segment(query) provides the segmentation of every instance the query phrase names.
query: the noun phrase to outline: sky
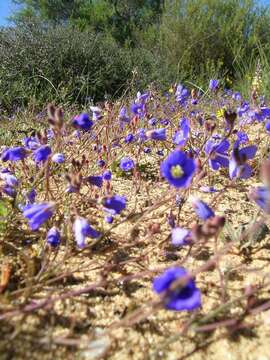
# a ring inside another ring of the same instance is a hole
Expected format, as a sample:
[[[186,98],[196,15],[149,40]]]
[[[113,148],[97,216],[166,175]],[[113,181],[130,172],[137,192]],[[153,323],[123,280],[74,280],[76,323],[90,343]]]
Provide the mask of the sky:
[[[8,20],[5,18],[9,17],[14,9],[14,4],[12,4],[12,0],[0,0],[0,26],[4,26],[8,24]],[[261,3],[264,4],[270,5],[270,0],[260,0]]]
[[[4,26],[8,24],[8,20],[7,22],[6,18],[9,17],[14,9],[14,5],[13,5],[11,0],[0,0],[0,26]]]

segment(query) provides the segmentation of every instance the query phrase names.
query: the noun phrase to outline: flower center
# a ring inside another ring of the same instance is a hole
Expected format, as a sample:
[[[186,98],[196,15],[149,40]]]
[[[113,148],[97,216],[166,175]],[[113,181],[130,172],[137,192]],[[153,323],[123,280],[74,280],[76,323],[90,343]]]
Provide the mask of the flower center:
[[[181,178],[183,176],[184,172],[180,165],[174,165],[176,166],[172,166],[171,169],[171,174],[173,178]]]

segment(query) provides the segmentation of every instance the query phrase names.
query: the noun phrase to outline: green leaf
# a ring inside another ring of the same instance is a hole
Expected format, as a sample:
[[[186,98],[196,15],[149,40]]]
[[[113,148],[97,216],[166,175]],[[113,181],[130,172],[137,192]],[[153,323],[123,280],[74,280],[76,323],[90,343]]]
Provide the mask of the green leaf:
[[[0,218],[3,217],[7,217],[7,216],[9,212],[7,204],[3,201],[0,200]]]

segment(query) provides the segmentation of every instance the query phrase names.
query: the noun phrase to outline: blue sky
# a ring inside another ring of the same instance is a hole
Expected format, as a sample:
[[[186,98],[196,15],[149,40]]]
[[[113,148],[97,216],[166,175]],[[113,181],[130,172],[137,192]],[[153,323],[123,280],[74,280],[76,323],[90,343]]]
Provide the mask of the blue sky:
[[[11,0],[0,0],[0,26],[4,26],[8,24],[8,22],[5,18],[9,17],[14,9],[14,5]],[[270,0],[261,0],[261,3],[270,5]]]

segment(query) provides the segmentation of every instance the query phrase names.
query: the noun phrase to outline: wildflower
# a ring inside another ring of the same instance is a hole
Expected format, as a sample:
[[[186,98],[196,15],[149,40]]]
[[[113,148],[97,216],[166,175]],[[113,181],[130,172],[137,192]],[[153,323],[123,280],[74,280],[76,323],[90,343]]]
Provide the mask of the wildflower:
[[[65,158],[64,154],[60,153],[55,153],[52,157],[52,161],[56,163],[60,164],[65,162]]]
[[[106,170],[103,174],[103,179],[107,181],[110,181],[112,177],[112,172],[110,170]]]
[[[196,213],[201,220],[206,220],[214,216],[215,216],[215,214],[214,212],[206,203],[199,199],[195,197],[192,197],[191,202],[194,209]]]
[[[200,191],[207,193],[213,193],[219,191],[212,186],[201,186],[200,189]]]
[[[178,151],[176,150],[169,155],[161,164],[161,171],[163,175],[169,183],[177,188],[184,187],[188,187],[191,181],[193,175],[195,171],[195,163],[193,159],[188,158],[184,152]]]
[[[134,135],[130,133],[130,134],[127,135],[124,140],[125,143],[131,143],[134,139]]]
[[[164,156],[164,153],[162,149],[158,149],[160,150],[157,150],[157,155],[162,156]]]
[[[26,196],[27,200],[31,203],[34,203],[35,199],[37,194],[35,189],[33,189],[27,193]]]
[[[101,176],[88,176],[85,180],[92,185],[94,185],[100,188],[102,187],[103,181],[103,177]]]
[[[161,118],[160,123],[162,126],[166,126],[171,122],[167,119],[162,119]]]
[[[103,205],[106,211],[107,211],[114,215],[119,214],[126,208],[126,198],[123,196],[115,195],[109,198],[105,198],[103,201]]]
[[[15,188],[8,185],[9,184],[4,184],[1,188],[0,186],[0,190],[4,193],[12,198],[15,198],[17,193],[16,189],[13,189]]]
[[[16,161],[23,160],[27,155],[26,149],[23,147],[15,147],[13,148],[9,148],[4,151],[1,156],[1,160],[4,162],[9,161]]]
[[[125,123],[129,123],[130,121],[130,119],[127,114],[127,110],[126,107],[122,107],[119,112],[119,120]]]
[[[150,151],[152,151],[150,147],[144,147],[144,150],[143,148],[144,153],[148,154],[152,152]]]
[[[177,145],[179,146],[183,146],[185,145],[187,141],[189,136],[190,128],[189,120],[185,118],[182,118],[180,121],[179,125],[180,129],[181,130],[177,131],[173,138],[173,142]]]
[[[158,120],[157,119],[153,117],[154,118],[149,119],[148,124],[151,126],[156,126],[158,122]]]
[[[151,130],[146,132],[147,137],[153,140],[164,141],[166,140],[166,130],[165,128],[161,128],[159,129]]]
[[[219,81],[215,79],[211,79],[209,83],[209,90],[211,91],[215,91],[217,90],[219,85]]]
[[[7,185],[11,187],[15,187],[19,185],[19,183],[16,177],[11,173],[9,171],[5,172],[1,171],[0,174],[0,179],[2,179]]]
[[[120,168],[124,171],[128,171],[134,168],[134,162],[131,158],[127,157],[125,157],[121,159],[120,164]]]
[[[225,140],[222,141],[218,144],[210,140],[206,143],[204,151],[209,157],[209,165],[213,170],[217,170],[221,167],[228,167],[229,165],[228,155],[227,151],[228,151],[230,145],[229,141]]]
[[[40,147],[34,151],[34,159],[36,163],[43,162],[45,162],[48,158],[50,155],[52,151],[50,147],[47,145],[45,145]]]
[[[76,128],[78,128],[84,131],[88,131],[92,128],[93,124],[93,121],[90,119],[88,114],[87,113],[83,113],[81,114],[76,116],[72,121],[72,125]]]
[[[189,91],[181,84],[179,84],[176,89],[175,96],[176,96],[176,100],[179,104],[180,105],[184,106],[186,103],[188,99],[189,95]]]
[[[101,159],[100,158],[97,162],[97,165],[102,168],[103,167],[106,165],[105,161]]]
[[[81,248],[85,247],[85,241],[86,237],[97,238],[100,236],[100,233],[91,227],[86,219],[81,217],[76,217],[75,221],[73,225],[73,229],[77,245]]]
[[[30,150],[34,150],[38,148],[40,145],[40,143],[36,137],[27,137],[23,139],[23,143],[26,148]]]
[[[53,247],[57,247],[60,244],[61,238],[59,230],[55,227],[53,227],[48,231],[47,236],[47,243]]]
[[[105,220],[108,224],[111,224],[113,221],[113,217],[111,216],[107,216],[106,215]]]
[[[172,244],[176,246],[181,246],[186,245],[189,243],[190,237],[190,231],[186,229],[178,227],[176,227],[172,229]]]
[[[29,204],[24,208],[23,213],[24,217],[25,217],[29,220],[29,224],[31,228],[33,231],[38,230],[40,226],[50,218],[53,214],[54,208],[54,204],[50,203],[38,203],[40,204],[34,203],[36,204]]]
[[[253,159],[255,155],[257,150],[257,147],[253,145],[239,149],[238,147],[233,149],[232,156],[229,163],[229,170],[230,178],[240,178],[245,179],[250,177],[252,173],[251,167],[245,162],[249,159]]]
[[[195,309],[201,306],[201,295],[200,290],[196,287],[194,279],[188,279],[188,273],[184,268],[180,267],[172,267],[167,270],[161,275],[155,278],[153,282],[153,288],[156,293],[160,294],[165,292],[165,306],[167,309],[179,311],[186,310],[190,311]],[[182,278],[184,283],[183,285],[180,284],[172,289],[170,289],[173,285],[174,282],[181,280]],[[184,280],[186,277],[186,281]]]
[[[250,199],[254,201],[262,210],[268,214],[270,214],[270,191],[269,187],[264,186],[260,186],[252,189],[251,190],[249,194]]]
[[[102,110],[99,107],[95,106],[90,106],[90,109],[93,113],[93,120],[96,121],[101,119],[102,117],[102,113],[101,115]]]

